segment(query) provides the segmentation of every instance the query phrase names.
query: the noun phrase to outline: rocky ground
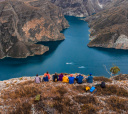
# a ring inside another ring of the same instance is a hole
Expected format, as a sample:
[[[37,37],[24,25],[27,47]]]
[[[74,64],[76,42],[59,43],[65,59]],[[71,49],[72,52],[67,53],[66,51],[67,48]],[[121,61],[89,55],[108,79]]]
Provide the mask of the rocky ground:
[[[109,79],[104,77],[94,77],[94,82],[91,84],[87,83],[85,79],[83,84],[79,84],[75,83],[71,85],[67,83],[59,82],[53,82],[50,78],[50,82],[43,82],[39,84],[35,84],[34,81],[34,77],[26,77],[16,78],[8,80],[2,81],[0,83],[0,113],[3,114],[7,113],[16,114],[36,114],[47,113],[54,114],[58,113],[69,114],[67,113],[76,114],[91,114],[100,113],[98,114],[109,113],[116,114],[121,113],[125,114],[128,113],[128,75],[120,75]],[[101,83],[101,81],[105,81],[106,83],[106,87],[107,88],[103,89],[100,87],[96,87],[96,91],[95,93],[85,92],[84,88],[87,86],[91,87]],[[38,94],[41,95],[41,99],[39,101],[35,101],[35,98]],[[88,76],[84,75],[84,79]],[[44,76],[40,76],[41,78]],[[76,76],[76,74],[73,75]]]

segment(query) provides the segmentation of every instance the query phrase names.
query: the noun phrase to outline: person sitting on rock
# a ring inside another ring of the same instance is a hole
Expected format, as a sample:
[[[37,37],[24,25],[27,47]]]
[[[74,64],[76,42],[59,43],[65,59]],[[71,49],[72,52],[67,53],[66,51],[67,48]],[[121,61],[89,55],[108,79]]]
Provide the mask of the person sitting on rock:
[[[83,77],[80,73],[77,77],[76,75],[75,81],[76,80],[78,84],[82,84],[83,82]]]
[[[58,76],[56,72],[53,76],[53,81],[56,82],[58,81]]]
[[[43,82],[48,82],[49,80],[47,75],[45,75],[42,80],[42,82],[45,81]]]
[[[64,82],[68,83],[69,81],[68,77],[65,75],[64,77],[63,75],[62,82]]]
[[[93,83],[93,77],[91,72],[89,77],[88,75],[88,78],[86,78],[88,84],[89,83]]]
[[[59,77],[58,81],[62,81],[63,75],[63,74],[62,72],[59,76]]]
[[[50,79],[50,75],[48,71],[44,74],[45,78],[47,75],[49,80]]]
[[[73,84],[74,83],[74,79],[75,79],[73,76],[73,74],[70,74],[70,77],[68,77],[69,81],[69,84]]]
[[[37,76],[39,75],[37,74],[35,79],[35,83],[39,84],[41,82],[41,78]]]

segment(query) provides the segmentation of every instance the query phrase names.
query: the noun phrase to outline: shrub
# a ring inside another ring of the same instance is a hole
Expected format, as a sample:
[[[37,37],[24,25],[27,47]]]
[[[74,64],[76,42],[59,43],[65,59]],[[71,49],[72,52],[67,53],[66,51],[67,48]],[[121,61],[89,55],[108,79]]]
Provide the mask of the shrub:
[[[17,86],[20,86],[29,85],[35,82],[31,80],[23,82],[17,84]]]
[[[27,98],[32,97],[36,97],[34,96],[41,93],[41,87],[40,89],[39,85],[26,85],[24,86],[19,86],[19,88],[17,88],[17,89],[10,92],[11,91],[6,91],[2,93],[2,98],[7,99],[11,99],[9,98],[13,99],[27,97]]]
[[[83,114],[96,114],[96,113],[98,109],[97,107],[96,107],[92,104],[85,104],[81,106],[81,110]]]
[[[128,74],[119,74],[118,76],[114,76],[113,79],[118,80],[128,80]]]
[[[73,98],[76,102],[84,104],[92,103],[93,104],[97,104],[98,102],[98,100],[93,96],[89,96],[91,95],[83,96],[79,95]]]
[[[97,91],[96,94],[99,95],[115,95],[124,97],[128,97],[128,90],[127,92],[124,88],[112,85],[106,85],[106,88],[101,88],[100,86],[98,87],[99,86],[96,87]]]
[[[74,85],[73,90],[75,90],[81,93],[84,93],[85,91],[84,92],[85,86],[81,85],[77,85],[79,86],[75,86]]]
[[[68,106],[68,108],[73,106],[73,104],[72,104],[70,99],[67,97],[57,97],[52,100],[54,100],[53,105],[53,107],[61,113],[63,112],[63,114],[66,110],[64,109],[67,108]]]
[[[10,112],[10,114],[30,114],[31,112],[31,104],[27,102],[24,103],[16,105],[16,107],[14,111]]]
[[[102,81],[107,82],[111,82],[113,81],[108,78],[104,77],[94,77],[93,80],[96,81]]]
[[[119,67],[117,66],[113,66],[112,68],[111,66],[110,72],[115,75],[116,74],[120,71]]]
[[[110,97],[107,101],[108,105],[110,109],[115,111],[119,113],[121,113],[121,110],[128,111],[128,100],[122,99],[123,98],[114,97]]]
[[[19,80],[23,80],[23,77],[22,77],[20,78],[19,79]]]
[[[67,93],[68,90],[64,87],[62,86],[59,86],[55,89],[57,89],[56,93],[57,92],[62,96],[66,93]]]

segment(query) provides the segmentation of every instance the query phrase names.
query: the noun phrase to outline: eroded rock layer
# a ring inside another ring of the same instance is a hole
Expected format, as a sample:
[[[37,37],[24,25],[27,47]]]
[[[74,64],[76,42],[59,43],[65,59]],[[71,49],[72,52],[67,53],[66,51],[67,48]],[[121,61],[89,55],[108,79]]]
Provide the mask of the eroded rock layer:
[[[67,15],[81,17],[86,17],[96,13],[104,9],[106,5],[109,5],[107,4],[113,2],[110,0],[50,0],[51,2],[58,6],[62,8],[64,14]]]
[[[91,28],[90,33],[91,31],[90,38],[91,40],[89,44],[87,45],[90,47],[103,47],[107,48],[124,49],[128,49],[128,0],[118,0],[112,5],[114,6],[108,9],[98,13],[90,17],[86,18],[86,21],[88,21]]]
[[[39,55],[44,53],[49,50],[49,48],[45,46],[36,44],[33,44],[40,41],[49,41],[64,40],[64,35],[59,32],[67,27],[68,27],[68,23],[64,17],[60,9],[56,6],[50,2],[46,0],[4,0],[0,1],[0,58],[3,58],[7,56],[17,58],[24,58],[28,56]]]

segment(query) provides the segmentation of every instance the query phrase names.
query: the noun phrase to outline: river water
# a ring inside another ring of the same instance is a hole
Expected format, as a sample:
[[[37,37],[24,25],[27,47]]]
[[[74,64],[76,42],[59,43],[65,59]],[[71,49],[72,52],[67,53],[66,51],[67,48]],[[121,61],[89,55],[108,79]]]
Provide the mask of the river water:
[[[2,60],[0,60],[0,80],[4,80],[23,76],[33,76],[37,74],[41,75],[45,73],[44,72],[48,71],[51,73],[57,72],[59,73],[63,72],[70,73],[80,73],[88,75],[90,73],[91,73],[96,76],[102,76],[109,77],[109,74],[108,74],[103,66],[104,64],[109,69],[113,64],[118,65],[121,70],[120,74],[121,73],[128,73],[128,51],[124,50],[107,49],[101,48],[91,48],[87,47],[87,45],[89,41],[89,28],[87,22],[84,21],[79,18],[74,17],[66,16],[70,26],[69,28],[63,31],[63,32],[65,36],[65,40],[64,41],[50,42],[43,42],[41,43],[50,47],[50,51],[45,53],[44,55],[29,57],[25,59],[20,59],[6,58]]]

